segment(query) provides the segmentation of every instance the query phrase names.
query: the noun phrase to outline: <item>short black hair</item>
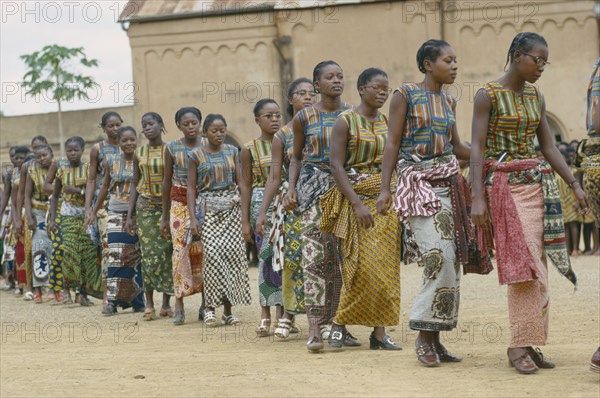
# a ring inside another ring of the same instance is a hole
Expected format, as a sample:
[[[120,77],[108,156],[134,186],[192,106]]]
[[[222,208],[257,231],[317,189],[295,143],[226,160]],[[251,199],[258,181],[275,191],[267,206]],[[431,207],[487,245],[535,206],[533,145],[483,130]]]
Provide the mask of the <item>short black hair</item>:
[[[434,39],[430,39],[423,43],[417,52],[416,57],[418,68],[422,73],[426,74],[426,70],[423,63],[427,60],[434,63],[441,54],[443,48],[450,47],[449,43],[443,40]]]
[[[26,155],[30,153],[30,149],[26,146],[15,146],[10,149],[13,149],[15,154],[22,154]]]
[[[548,46],[546,41],[543,36],[533,32],[521,32],[515,36],[509,48],[506,62],[505,67],[510,64],[514,61],[515,53],[518,51],[522,53],[531,51],[536,44],[541,44],[545,46]]]
[[[277,105],[279,108],[279,106],[276,101],[270,98],[266,98],[258,101],[255,105],[253,111],[255,117],[259,117],[259,112],[261,111],[263,107],[270,103]]]
[[[47,138],[41,135],[38,135],[34,137],[33,138],[31,142],[32,146],[35,141],[40,141],[47,145],[48,143]]]
[[[363,86],[364,86],[371,81],[374,77],[379,76],[383,76],[388,79],[387,73],[382,70],[378,68],[372,67],[371,68],[365,69],[359,76],[357,82],[357,89]]]
[[[123,134],[127,131],[132,131],[135,137],[136,136],[137,138],[137,134],[135,129],[131,126],[124,126],[120,128],[119,129],[117,132],[117,136],[119,140],[120,140]]]
[[[37,149],[38,151],[42,150],[46,150],[52,154],[53,156],[53,148],[52,150],[51,146],[47,145],[43,145],[41,146]]]
[[[123,120],[119,114],[119,113],[113,111],[109,111],[107,112],[106,112],[102,115],[101,120],[100,127],[105,127],[108,121],[111,117],[115,117],[118,118],[123,124]]]
[[[175,117],[175,121],[177,125],[179,125],[181,120],[181,119],[185,114],[190,113],[194,114],[198,119],[201,124],[202,120],[202,116],[201,112],[198,108],[194,107],[182,107],[176,112]]]
[[[307,83],[313,85],[313,82],[309,79],[305,77],[300,77],[291,82],[288,86],[287,91],[287,96],[288,100],[291,100],[298,86],[303,83]],[[293,107],[289,102],[286,108],[287,113],[291,116],[294,116],[294,112]],[[314,86],[313,89],[314,91]]]
[[[85,142],[83,138],[79,136],[75,136],[68,138],[65,143],[65,147],[71,143],[74,143],[79,145],[82,150],[85,148]]]
[[[142,120],[146,117],[150,117],[154,119],[155,121],[164,126],[164,123],[162,118],[158,113],[154,112],[147,112],[142,116]]]
[[[323,69],[328,66],[333,65],[338,66],[341,70],[341,66],[336,62],[332,60],[328,60],[326,61],[322,61],[320,62],[314,67],[313,72],[313,82],[317,82],[320,78],[322,74]]]
[[[225,118],[220,114],[208,114],[204,122],[202,129],[203,132],[207,132],[208,128],[212,125],[213,122],[220,119],[227,128],[227,124]]]

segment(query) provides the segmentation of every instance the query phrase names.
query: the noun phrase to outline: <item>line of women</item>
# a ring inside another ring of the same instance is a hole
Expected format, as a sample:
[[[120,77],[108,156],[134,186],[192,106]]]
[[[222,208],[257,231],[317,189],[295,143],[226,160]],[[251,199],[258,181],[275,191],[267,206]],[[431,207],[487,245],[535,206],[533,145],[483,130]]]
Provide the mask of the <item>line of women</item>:
[[[282,127],[283,111],[274,99],[260,99],[253,110],[258,136],[240,149],[225,143],[228,123],[221,114],[203,116],[196,107],[181,107],[174,119],[183,137],[167,144],[163,140],[163,117],[150,111],[141,118],[142,131],[149,144],[139,147],[137,132],[112,111],[103,116],[101,124],[108,138],[92,148],[89,165],[80,163],[84,143],[76,137],[67,140],[67,163],[57,163],[52,192],[49,229],[60,236],[62,288],[75,289],[83,306],[89,302],[88,295],[104,298],[103,314],[116,314],[118,306],[142,312],[145,320],[156,319],[153,291],[163,293],[159,316],[172,317],[175,325],[185,324],[184,297],[203,294],[199,317],[206,325],[239,325],[232,307],[251,303],[245,242],[254,242],[258,248],[260,320],[256,328],[257,335],[284,338],[298,332],[294,318],[305,313],[309,323],[307,351],[321,352],[327,343],[332,350],[362,345],[346,326],[359,324],[373,329],[368,341],[371,349],[400,350],[385,329],[400,323],[400,262],[417,262],[423,269],[421,285],[410,312],[409,327],[419,332],[414,346],[418,360],[428,368],[462,360],[441,344],[440,333],[458,327],[461,273],[488,274],[492,269],[489,252],[496,249],[499,282],[508,285],[508,304],[512,335],[508,353],[509,363],[523,374],[555,366],[533,347],[546,345],[548,326],[547,257],[570,282],[577,283],[567,254],[554,170],[571,186],[583,213],[588,207],[585,194],[554,146],[546,118],[544,98],[535,84],[548,64],[548,45],[542,37],[534,33],[519,33],[509,48],[506,73],[476,93],[472,148],[460,142],[456,120],[457,101],[442,88],[457,79],[457,55],[444,40],[427,40],[416,53],[418,68],[424,75],[423,82],[403,84],[393,92],[384,70],[369,67],[356,79],[360,102],[356,107],[343,101],[345,78],[341,65],[331,60],[315,66],[312,80],[303,77],[292,82],[287,91],[289,123]],[[27,170],[25,194],[26,220],[33,233],[31,265],[35,289],[49,282],[41,264],[53,254],[42,221],[48,200],[43,181],[52,160],[52,151],[43,145]],[[471,160],[470,187],[461,175],[458,160]],[[537,136],[545,161],[537,158],[533,141]],[[380,112],[392,92],[389,115]],[[174,312],[169,305],[172,294],[176,296]],[[215,310],[224,307],[219,321]]]

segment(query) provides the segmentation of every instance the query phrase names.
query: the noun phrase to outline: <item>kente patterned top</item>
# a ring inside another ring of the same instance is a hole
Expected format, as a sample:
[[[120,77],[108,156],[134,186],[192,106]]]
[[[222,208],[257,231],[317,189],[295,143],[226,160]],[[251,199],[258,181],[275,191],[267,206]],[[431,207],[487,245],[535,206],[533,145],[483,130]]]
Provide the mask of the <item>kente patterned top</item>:
[[[33,191],[32,198],[40,202],[48,202],[49,196],[43,190],[46,178],[48,172],[48,168],[42,168],[35,160],[28,165],[27,172],[31,178],[33,183]]]
[[[131,190],[134,180],[134,164],[133,160],[126,160],[121,156],[110,156],[107,160],[109,171],[110,169],[111,184],[110,189],[111,199],[113,198],[123,201],[129,201]]]
[[[332,113],[322,112],[318,110],[313,106],[305,108],[297,113],[304,129],[305,138],[304,153],[304,157],[303,161],[314,163],[324,163],[328,165],[330,160],[330,143],[331,131],[336,120],[340,113],[351,108],[351,104],[343,103],[341,109]]]
[[[201,147],[189,152],[188,156],[196,162],[197,166],[197,188],[198,192],[226,190],[234,190],[237,188],[236,181],[236,165],[238,161],[238,149],[234,146],[227,144],[223,144],[221,152],[215,153],[210,153],[206,151]]]
[[[100,189],[104,183],[104,159],[113,155],[121,154],[121,148],[117,145],[112,145],[108,144],[103,141],[101,141],[93,145],[98,151],[98,168],[96,171],[96,190]]]
[[[600,137],[600,131],[594,131],[593,127],[594,113],[594,109],[599,109],[600,101],[600,58],[598,58],[595,63],[594,70],[591,76],[587,96],[587,102],[588,106],[587,110],[586,123],[587,131],[589,136],[593,136]]]
[[[285,167],[287,174],[287,169],[289,169],[289,164],[293,155],[293,130],[287,125],[283,127],[275,134],[274,139],[279,139],[284,145],[283,163],[283,167]]]
[[[536,158],[534,143],[534,138],[541,120],[542,108],[542,95],[534,85],[526,83],[522,93],[518,94],[496,82],[491,82],[484,85],[484,89],[487,94],[492,106],[488,126],[488,131],[486,140],[485,159],[499,159],[504,153],[508,154],[506,160]]]
[[[411,160],[426,160],[451,154],[453,149],[451,142],[452,130],[456,123],[455,109],[456,99],[443,90],[439,92],[433,92],[422,89],[418,84],[406,83],[397,89],[406,99],[408,105],[404,130],[402,134],[401,146],[399,156]]]
[[[164,171],[164,153],[166,146],[153,146],[145,145],[136,149],[136,155],[140,172],[140,178],[137,185],[137,192],[141,195],[147,197],[161,197]]]
[[[61,181],[63,187],[68,186],[72,186],[81,189],[85,189],[87,181],[89,169],[89,164],[83,163],[77,167],[73,167],[68,163],[64,162],[60,162],[58,166],[55,178]],[[85,196],[80,193],[72,194],[62,193],[62,199],[66,202],[74,206],[79,207],[85,206]]]
[[[264,188],[269,178],[270,169],[272,158],[272,141],[264,141],[259,139],[255,139],[243,145],[250,151],[252,159],[252,187],[262,187]]]
[[[379,113],[376,121],[371,121],[360,115],[353,110],[346,110],[339,117],[348,125],[349,131],[346,149],[346,160],[344,166],[347,171],[352,168],[360,173],[375,174],[381,172],[381,167],[388,131],[388,123],[387,118],[384,114]]]
[[[178,140],[167,143],[167,148],[173,159],[173,167],[172,184],[178,186],[187,187],[188,164],[189,154],[199,148],[188,148],[184,143],[183,138]]]

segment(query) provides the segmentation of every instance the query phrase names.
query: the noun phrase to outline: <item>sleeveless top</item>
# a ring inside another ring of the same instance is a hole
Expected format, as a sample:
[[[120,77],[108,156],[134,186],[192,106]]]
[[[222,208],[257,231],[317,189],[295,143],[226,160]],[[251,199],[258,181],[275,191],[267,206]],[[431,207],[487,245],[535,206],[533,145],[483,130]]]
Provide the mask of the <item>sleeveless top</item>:
[[[284,144],[282,171],[286,181],[288,179],[289,165],[291,160],[293,156],[293,130],[287,125],[283,127],[275,134],[274,139],[277,139]]]
[[[183,139],[178,140],[167,143],[167,148],[173,159],[173,165],[172,184],[178,186],[187,187],[188,165],[189,154],[199,148],[189,148],[183,143]]]
[[[140,172],[140,177],[137,186],[137,192],[141,195],[147,197],[161,197],[164,171],[164,153],[166,145],[153,147],[146,145],[136,149],[136,155]]]
[[[443,90],[438,93],[425,90],[413,83],[406,83],[397,89],[407,100],[407,111],[405,124],[401,142],[399,157],[406,159],[413,159],[417,156],[420,160],[425,160],[452,154],[453,148],[451,143],[452,131],[456,123],[456,117],[454,109],[456,104],[456,99]]]
[[[351,108],[351,105],[342,102],[342,109],[331,113],[323,112],[319,111],[313,106],[308,107],[298,112],[299,118],[303,126],[305,138],[304,153],[304,157],[303,161],[313,163],[322,163],[329,164],[330,156],[330,143],[331,131],[338,116],[344,111]]]
[[[252,187],[265,187],[269,177],[272,158],[272,141],[264,141],[259,139],[255,139],[243,145],[251,152],[252,162],[251,166],[252,170]]]
[[[134,179],[134,164],[133,160],[126,160],[121,156],[112,156],[107,159],[108,163],[108,169],[110,173],[111,181],[110,192],[111,200],[114,198],[128,203]]]
[[[121,153],[120,147],[118,146],[107,144],[104,141],[94,144],[94,148],[96,148],[98,152],[97,162],[97,172],[96,191],[103,186],[105,172],[104,167],[103,160],[108,157]]]
[[[371,121],[360,115],[353,110],[346,110],[338,117],[343,120],[348,127],[349,132],[346,149],[346,159],[344,165],[346,171],[353,169],[359,173],[376,174],[381,172],[381,166],[383,159],[383,153],[387,139],[388,129],[388,124],[387,117],[381,113],[378,114],[377,120]]]
[[[587,94],[587,108],[586,123],[587,131],[589,136],[600,137],[600,131],[594,131],[593,121],[595,117],[595,112],[597,112],[600,106],[600,58],[598,58],[595,63],[594,70],[591,76]],[[598,125],[596,128],[600,128]]]
[[[201,147],[197,148],[189,153],[189,157],[195,161],[197,165],[197,192],[229,190],[231,191],[237,189],[236,180],[236,166],[238,159],[238,149],[234,146],[227,144],[223,144],[221,152],[215,153],[210,153],[206,151]]]
[[[73,167],[68,163],[60,162],[57,166],[56,179],[60,180],[63,186],[72,186],[81,189],[85,189],[89,171],[89,164],[83,163],[77,167]],[[63,193],[61,196],[64,201],[74,206],[79,207],[85,206],[85,196],[79,193],[75,194],[71,194]]]
[[[534,143],[534,139],[541,119],[542,109],[542,95],[534,85],[526,83],[522,93],[518,94],[496,82],[491,82],[484,85],[484,89],[492,105],[488,126],[488,130],[484,155],[486,159],[497,159],[505,153],[509,156],[506,160],[536,158]]]
[[[31,178],[33,183],[33,188],[32,199],[33,199],[39,202],[43,202],[47,203],[49,200],[49,195],[45,194],[43,189],[48,171],[48,168],[42,168],[35,160],[28,165],[27,172]]]

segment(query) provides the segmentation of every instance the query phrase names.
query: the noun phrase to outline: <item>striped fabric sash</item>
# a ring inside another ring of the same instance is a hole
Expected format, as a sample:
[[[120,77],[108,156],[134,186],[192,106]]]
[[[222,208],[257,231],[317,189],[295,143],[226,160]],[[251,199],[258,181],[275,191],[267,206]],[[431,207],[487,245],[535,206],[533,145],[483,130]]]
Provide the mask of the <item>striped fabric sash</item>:
[[[416,163],[401,159],[397,165],[398,183],[394,203],[394,207],[398,212],[398,217],[401,222],[405,221],[411,216],[432,216],[441,209],[441,202],[435,193],[431,184],[433,180],[445,179],[460,172],[460,167],[455,156],[444,156]]]

